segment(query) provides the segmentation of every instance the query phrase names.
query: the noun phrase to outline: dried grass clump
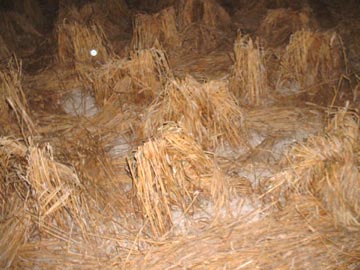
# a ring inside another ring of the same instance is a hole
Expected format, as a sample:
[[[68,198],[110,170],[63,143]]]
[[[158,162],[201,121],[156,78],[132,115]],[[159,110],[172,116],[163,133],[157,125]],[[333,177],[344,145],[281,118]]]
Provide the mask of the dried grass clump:
[[[154,102],[147,111],[144,118],[144,132],[145,136],[150,137],[157,133],[157,129],[167,122],[172,121],[180,124],[188,134],[194,136],[195,140],[206,148],[214,148],[222,143],[227,142],[234,146],[238,146],[244,143],[244,139],[242,135],[244,116],[242,110],[238,107],[234,98],[228,90],[228,85],[224,80],[213,81],[203,84],[199,83],[189,75],[182,81],[174,80],[169,82],[164,91]]]
[[[219,210],[223,207],[228,198],[228,192],[224,178],[216,167],[213,161],[192,138],[174,126],[170,125],[170,127],[166,127],[159,137],[148,141],[142,146],[138,147],[131,169],[135,191],[136,198],[144,217],[150,224],[152,232],[155,236],[160,236],[167,232],[173,224],[172,215],[172,210],[181,209],[185,215],[192,211],[193,206],[198,204],[197,197],[203,195],[212,200]]]
[[[71,21],[69,22],[65,21],[58,26],[58,58],[61,63],[75,62],[88,63],[100,62],[103,63],[111,59],[114,55],[113,50],[101,26],[95,22],[89,25],[87,25]],[[97,50],[97,55],[94,57],[89,54],[92,49]]]
[[[280,76],[280,86],[284,87],[284,86],[305,88],[315,86],[319,84],[332,84],[337,81],[343,72],[346,72],[346,56],[345,56],[341,38],[338,34],[331,32],[320,33],[302,30],[295,33],[292,37],[284,55],[281,61]]]
[[[0,131],[0,135],[4,135],[11,131],[17,133],[17,129],[24,135],[30,135],[26,133],[28,132],[32,135],[35,131],[35,126],[30,117],[29,116],[29,108],[27,102],[21,83],[21,64],[16,61],[16,59],[12,59],[8,64],[5,70],[1,71],[0,69],[0,122],[4,129]],[[14,128],[13,124],[17,122],[18,128]]]
[[[120,99],[124,102],[128,101],[133,102],[148,102],[154,99],[161,91],[167,80],[172,78],[173,75],[168,63],[166,55],[162,50],[151,48],[151,49],[135,51],[130,54],[130,60],[119,59],[114,59],[93,72],[90,79],[94,90],[97,103],[101,106],[105,105],[112,95],[118,95]]]
[[[315,136],[309,137],[306,143],[296,145],[292,148],[287,156],[286,161],[290,168],[279,175],[275,176],[271,181],[274,190],[279,189],[285,192],[284,185],[301,193],[310,195],[319,199],[332,216],[335,224],[340,225],[351,231],[351,230],[360,231],[360,200],[359,145],[360,133],[358,116],[345,111],[341,111],[335,114],[334,118],[330,123],[328,132],[322,136]]]
[[[292,34],[303,29],[308,29],[310,25],[310,9],[305,9],[301,11],[295,11],[288,9],[281,8],[279,9],[268,10],[266,17],[263,20],[260,26],[257,34],[266,40],[268,45],[272,47],[276,47],[287,44]]]
[[[178,19],[180,28],[183,29],[193,24],[203,24],[209,27],[214,27],[212,28],[221,27],[225,27],[229,26],[231,22],[231,18],[222,6],[214,0],[182,0],[177,3],[178,15]]]
[[[176,17],[175,10],[172,6],[159,12],[151,15],[141,14],[136,15],[133,22],[133,35],[131,45],[134,50],[138,50],[151,48],[158,42],[165,47],[174,48],[180,46],[180,40],[178,31],[176,25]]]
[[[72,169],[53,160],[52,149],[48,146],[41,149],[34,146],[27,146],[19,140],[0,137],[0,198],[1,220],[5,222],[0,225],[3,229],[0,238],[0,245],[3,251],[0,262],[2,266],[8,267],[23,255],[21,249],[27,242],[48,236],[58,238],[66,237],[63,232],[71,232],[73,236],[86,230],[87,202],[84,196],[84,190],[76,174]]]
[[[247,103],[251,105],[259,105],[265,103],[265,98],[268,97],[268,90],[267,74],[264,63],[265,63],[265,58],[263,50],[261,49],[258,41],[254,41],[248,36],[243,36],[239,33],[234,46],[235,56],[235,62],[233,72],[230,81],[230,89],[237,97],[241,99],[241,102]]]

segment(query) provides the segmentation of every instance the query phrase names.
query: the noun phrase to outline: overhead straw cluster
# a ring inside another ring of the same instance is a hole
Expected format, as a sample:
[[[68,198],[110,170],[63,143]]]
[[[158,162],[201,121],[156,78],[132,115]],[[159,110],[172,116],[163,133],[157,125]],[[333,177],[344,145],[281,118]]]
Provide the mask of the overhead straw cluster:
[[[179,209],[186,215],[190,214],[193,210],[194,206],[199,204],[199,198],[204,196],[212,200],[218,209],[222,208],[228,199],[228,190],[224,177],[216,167],[211,157],[205,154],[200,146],[189,136],[180,129],[172,124],[168,124],[161,132],[158,137],[145,143],[143,146],[138,147],[131,170],[133,180],[135,196],[140,207],[143,215],[149,222],[154,235],[160,236],[167,232],[173,224],[172,211]]]
[[[334,32],[325,32],[323,33],[304,30],[295,33],[292,37],[284,55],[281,61],[280,76],[280,86],[285,86],[302,89],[306,88],[317,87],[320,85],[332,85],[337,82],[340,77],[343,73],[347,73],[347,64],[342,41],[340,36]]]
[[[269,89],[267,79],[267,72],[265,66],[264,52],[261,48],[258,39],[254,42],[251,37],[239,33],[234,45],[235,57],[235,62],[230,82],[230,88],[237,98],[240,98],[242,102],[252,105],[258,105],[263,104],[269,96]]]
[[[244,122],[244,114],[241,108],[237,104],[235,99],[229,91],[227,82],[219,80],[202,84],[189,76],[182,80],[177,80],[169,81],[165,89],[147,110],[144,119],[144,133],[147,138],[157,134],[157,129],[161,127],[166,122],[170,121],[178,123],[184,130],[188,134],[194,136],[195,140],[206,148],[214,149],[217,146],[228,143],[235,146],[245,144],[243,120]]]
[[[176,25],[176,15],[174,7],[170,7],[162,10],[158,13],[150,15],[142,14],[138,14],[134,17],[132,42],[131,43],[132,48],[136,50],[153,48],[158,41],[162,46],[173,49],[180,46],[180,39],[178,31]]]

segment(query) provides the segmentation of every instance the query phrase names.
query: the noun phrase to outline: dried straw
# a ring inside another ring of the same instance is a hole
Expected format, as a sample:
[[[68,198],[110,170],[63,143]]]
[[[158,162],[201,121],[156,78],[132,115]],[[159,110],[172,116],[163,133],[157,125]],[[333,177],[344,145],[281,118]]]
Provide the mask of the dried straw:
[[[131,47],[135,50],[147,49],[152,48],[158,41],[162,46],[173,49],[180,46],[180,40],[178,31],[176,25],[176,18],[175,9],[172,7],[162,10],[158,13],[150,15],[141,14],[137,14],[134,18],[133,23],[133,34],[131,43]]]
[[[304,29],[308,29],[310,26],[310,9],[305,9],[301,11],[295,11],[288,9],[281,8],[279,9],[268,10],[268,11],[259,28],[258,32],[258,36],[260,36],[266,40],[268,46],[275,47],[287,45],[291,35],[297,31]]]
[[[148,109],[144,117],[144,132],[145,136],[150,137],[157,133],[157,129],[165,123],[169,121],[177,122],[190,135],[194,136],[195,140],[206,148],[213,148],[226,142],[236,146],[243,144],[245,140],[242,135],[244,117],[241,109],[237,105],[234,98],[228,90],[228,86],[226,81],[213,81],[203,84],[199,83],[188,75],[183,81],[173,80],[168,83],[164,91],[154,102]]]
[[[360,180],[360,176],[358,166],[359,160],[359,120],[357,115],[353,115],[343,110],[338,112],[330,123],[328,132],[324,135],[312,136],[308,138],[306,143],[296,145],[292,148],[284,161],[289,167],[288,169],[270,179],[271,189],[279,191],[285,195],[287,194],[286,187],[293,189],[304,194],[308,194],[319,199],[332,216],[335,224],[340,225],[349,230],[354,230],[358,231],[360,227],[359,212],[360,214]]]
[[[292,36],[289,44],[286,49],[286,52],[281,61],[279,87],[297,85],[301,88],[306,88],[311,89],[311,87],[322,83],[329,84],[335,84],[343,72],[347,72],[346,67],[346,58],[340,36],[333,32],[320,33],[302,30],[297,32]]]
[[[157,139],[147,141],[143,146],[138,147],[131,170],[134,184],[136,198],[143,215],[149,222],[154,236],[160,236],[167,232],[173,224],[172,215],[172,210],[177,207],[181,209],[185,215],[189,213],[194,204],[198,204],[197,199],[198,195],[208,197],[213,201],[218,210],[223,206],[227,200],[228,192],[224,178],[214,164],[211,158],[203,152],[200,146],[190,137],[177,128],[170,125]]]
[[[235,57],[234,69],[230,81],[230,89],[237,97],[241,99],[241,102],[247,103],[251,105],[258,105],[263,104],[267,101],[265,100],[269,95],[268,90],[267,73],[264,64],[265,62],[264,53],[261,49],[258,41],[253,42],[253,40],[248,36],[242,36],[240,32],[234,45]]]
[[[221,27],[225,27],[229,26],[231,22],[231,18],[225,10],[220,4],[213,0],[182,0],[177,2],[178,18],[178,22],[181,29],[185,28],[192,24],[202,24],[212,28]]]
[[[105,105],[110,98],[114,95],[118,96],[122,103],[129,102],[149,103],[160,93],[167,80],[173,77],[166,55],[162,50],[151,48],[152,49],[141,50],[132,52],[129,60],[121,59],[113,59],[99,69],[94,70],[90,76],[87,75],[86,80],[90,82],[94,90],[96,100],[99,106]]]
[[[113,57],[113,50],[101,26],[95,22],[89,25],[80,24],[76,22],[69,21],[71,22],[63,21],[58,27],[58,58],[60,63],[77,62],[89,63],[100,62],[104,63]],[[98,52],[94,58],[90,55],[90,51],[94,49]]]

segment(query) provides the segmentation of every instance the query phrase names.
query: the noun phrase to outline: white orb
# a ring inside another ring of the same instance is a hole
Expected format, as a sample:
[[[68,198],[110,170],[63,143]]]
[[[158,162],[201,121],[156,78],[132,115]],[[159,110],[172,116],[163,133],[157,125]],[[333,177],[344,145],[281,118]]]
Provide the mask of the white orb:
[[[92,56],[96,56],[98,52],[96,51],[98,50],[92,49],[90,52],[91,57]]]

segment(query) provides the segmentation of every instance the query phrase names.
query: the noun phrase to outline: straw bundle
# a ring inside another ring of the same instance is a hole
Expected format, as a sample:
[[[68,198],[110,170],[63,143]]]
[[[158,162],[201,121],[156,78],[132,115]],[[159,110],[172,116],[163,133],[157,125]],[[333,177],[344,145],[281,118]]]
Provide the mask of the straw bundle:
[[[345,71],[346,63],[341,38],[335,33],[328,32],[320,33],[302,30],[303,31],[296,32],[292,37],[281,62],[280,75],[280,86],[288,86],[297,85],[303,88],[311,87],[317,84],[332,84],[338,80],[341,74]]]
[[[95,97],[98,105],[103,106],[112,95],[118,95],[123,102],[129,101],[134,102],[147,102],[152,100],[158,95],[168,79],[173,77],[172,72],[169,66],[166,56],[163,51],[153,48],[149,49],[131,52],[129,60],[119,59],[121,60],[114,59],[92,73],[91,82],[95,93]]]
[[[182,81],[173,80],[169,82],[166,87],[164,92],[160,95],[148,109],[144,118],[144,130],[145,136],[150,137],[156,134],[158,128],[168,121],[178,122],[188,134],[192,134],[197,142],[201,144],[206,148],[213,148],[225,142],[235,146],[241,145],[244,141],[242,134],[244,116],[242,110],[238,107],[234,98],[229,92],[227,83],[221,80],[213,81],[203,84],[199,83],[189,76]]]
[[[194,23],[197,24],[197,23],[206,25],[206,26],[215,28],[218,27],[226,27],[230,25],[231,21],[230,17],[223,7],[214,0],[182,0],[177,3],[179,26],[183,29]]]
[[[14,122],[18,124],[18,127],[23,135],[28,132],[31,134],[35,132],[35,127],[32,121],[29,116],[29,110],[27,102],[21,83],[21,65],[18,62],[10,61],[5,71],[0,71],[0,123],[5,127],[1,132],[5,132],[5,134],[10,131],[17,133],[16,129],[12,125]],[[7,127],[11,130],[6,130]]]
[[[158,40],[162,46],[167,47],[174,48],[179,46],[180,41],[178,31],[176,25],[176,18],[175,9],[172,7],[162,10],[158,13],[150,15],[140,14],[136,15],[133,22],[133,35],[131,45],[134,50],[138,50],[151,48],[155,45]]]
[[[344,111],[340,111],[335,116],[330,125],[329,131],[323,136],[315,136],[309,137],[306,143],[296,145],[292,148],[287,157],[286,162],[291,168],[270,180],[273,187],[283,187],[286,183],[290,188],[302,193],[317,197],[322,203],[325,209],[332,214],[335,224],[340,225],[349,230],[354,230],[359,231],[360,227],[360,176],[358,164],[359,164],[359,139],[360,129],[359,120],[357,115],[352,115]]]
[[[199,145],[190,137],[177,128],[170,125],[157,139],[150,140],[143,145],[139,147],[135,155],[134,163],[131,169],[137,202],[140,206],[143,216],[147,218],[150,224],[152,232],[155,236],[160,236],[167,232],[173,224],[172,215],[172,210],[180,208],[186,216],[194,205],[198,203],[197,198],[199,194],[210,198],[217,205],[217,209],[221,208],[227,200],[228,193],[225,181],[219,170],[215,166],[211,158],[205,154]]]
[[[74,22],[68,22],[64,21],[61,25],[58,26],[58,58],[60,63],[77,62],[89,63],[98,61],[103,63],[110,59],[113,55],[113,50],[104,33],[101,26],[95,22],[88,26]],[[89,52],[94,49],[97,51],[97,55],[93,58]]]
[[[272,47],[276,47],[287,44],[289,40],[291,35],[297,31],[304,29],[308,29],[310,22],[310,10],[304,10],[300,12],[282,8],[280,9],[268,10],[266,17],[263,20],[260,26],[258,31],[258,35],[262,37],[267,41],[267,45]]]
[[[265,99],[268,95],[268,90],[267,73],[264,65],[265,61],[264,57],[264,53],[261,49],[258,41],[254,41],[248,36],[243,36],[239,33],[234,46],[235,56],[235,62],[234,67],[230,81],[230,89],[242,102],[254,105],[259,105],[265,103]]]

